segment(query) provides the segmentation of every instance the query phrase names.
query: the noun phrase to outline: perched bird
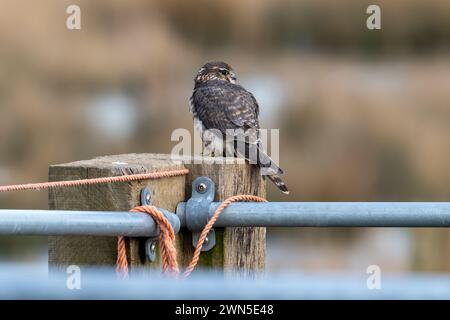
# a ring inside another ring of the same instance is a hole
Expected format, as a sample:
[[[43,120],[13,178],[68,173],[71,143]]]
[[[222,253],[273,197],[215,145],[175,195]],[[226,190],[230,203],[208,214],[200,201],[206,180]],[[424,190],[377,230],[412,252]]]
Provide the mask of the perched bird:
[[[190,99],[190,110],[193,115],[195,127],[199,132],[203,142],[205,153],[212,156],[231,156],[245,158],[251,164],[261,168],[261,173],[275,184],[285,194],[289,193],[287,186],[278,175],[284,173],[273,160],[267,155],[262,146],[259,129],[259,107],[254,95],[236,83],[236,75],[231,66],[224,62],[216,61],[206,63],[198,72],[194,80],[195,83],[193,93]]]

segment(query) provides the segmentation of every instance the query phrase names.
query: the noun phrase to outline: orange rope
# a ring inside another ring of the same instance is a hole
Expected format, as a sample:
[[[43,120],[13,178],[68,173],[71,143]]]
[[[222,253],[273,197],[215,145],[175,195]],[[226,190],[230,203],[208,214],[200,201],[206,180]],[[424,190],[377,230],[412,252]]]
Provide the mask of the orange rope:
[[[0,192],[31,190],[36,190],[87,185],[104,184],[118,182],[127,182],[152,179],[158,179],[184,175],[189,173],[188,169],[175,170],[127,175],[86,179],[37,183],[12,185],[0,186]],[[155,207],[149,205],[144,207],[137,207],[130,211],[148,213],[158,224],[160,228],[160,241],[161,253],[163,260],[163,271],[173,273],[178,275],[179,271],[176,259],[175,236],[173,229],[170,223],[160,211]],[[116,265],[117,273],[124,278],[128,277],[128,264],[126,252],[126,239],[122,236],[118,238],[118,253]]]
[[[153,206],[138,206],[131,210],[133,212],[141,212],[149,214],[156,222],[160,229],[160,248],[162,260],[162,264],[163,272],[175,275],[177,278],[179,271],[177,260],[177,254],[175,246],[175,234],[170,223],[163,213]],[[128,277],[128,265],[126,251],[125,241],[124,237],[118,237],[118,253],[116,270],[119,276],[124,278]]]
[[[126,253],[126,242],[124,237],[119,235],[118,240],[118,254],[116,264],[116,271],[119,276],[123,278],[128,278],[128,263]]]
[[[179,273],[179,270],[176,258],[177,254],[175,244],[175,235],[172,226],[165,216],[154,206],[140,206],[130,210],[133,212],[145,212],[152,216],[158,224],[160,228],[160,241],[161,255],[163,263],[163,273],[171,273],[177,277]],[[267,202],[264,198],[252,195],[236,195],[228,198],[217,208],[212,217],[208,222],[201,233],[192,258],[190,263],[184,273],[185,278],[189,276],[195,268],[198,263],[202,247],[208,234],[224,209],[232,203],[238,201],[244,201]],[[126,249],[124,237],[118,237],[118,243],[117,272],[120,276],[125,278],[128,277],[128,264],[126,254]]]
[[[24,184],[0,186],[0,193],[11,191],[36,190],[87,185],[102,184],[120,182],[128,182],[141,180],[156,179],[185,175],[189,173],[188,169],[175,170],[110,177],[108,177],[74,180]],[[157,223],[160,228],[160,246],[163,272],[173,274],[178,277],[179,271],[178,264],[176,259],[177,255],[175,244],[175,235],[172,226],[163,213],[153,206],[140,206],[130,210],[133,212],[141,212],[149,214]],[[245,201],[266,202],[266,200],[260,197],[252,195],[238,195],[227,198],[216,210],[214,214],[203,230],[200,236],[191,261],[184,273],[184,277],[188,277],[192,272],[198,263],[202,247],[209,232],[213,227],[221,212],[230,204],[237,201]],[[118,253],[116,267],[117,273],[124,278],[128,277],[128,264],[126,250],[126,239],[122,236],[118,238]]]
[[[257,196],[251,195],[237,195],[228,198],[222,202],[220,206],[216,210],[213,215],[204,228],[201,233],[194,252],[193,256],[189,265],[184,273],[185,278],[189,276],[192,272],[198,263],[202,247],[207,235],[213,227],[215,223],[224,209],[234,202],[241,201],[268,202],[263,198]]]
[[[54,188],[65,187],[71,187],[85,185],[104,184],[108,183],[123,182],[128,182],[142,180],[154,179],[158,179],[177,176],[184,175],[188,174],[189,170],[187,169],[180,169],[178,170],[164,171],[138,174],[126,175],[110,177],[106,177],[86,179],[62,181],[48,182],[40,183],[22,184],[14,185],[0,186],[0,192],[16,191],[29,190],[37,190]]]

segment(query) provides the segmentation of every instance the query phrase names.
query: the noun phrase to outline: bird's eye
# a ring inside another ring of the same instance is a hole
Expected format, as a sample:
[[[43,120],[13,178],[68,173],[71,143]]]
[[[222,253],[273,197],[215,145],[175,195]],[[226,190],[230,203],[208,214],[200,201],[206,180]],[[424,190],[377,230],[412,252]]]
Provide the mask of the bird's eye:
[[[225,76],[228,75],[228,70],[224,69],[220,69],[220,73]]]

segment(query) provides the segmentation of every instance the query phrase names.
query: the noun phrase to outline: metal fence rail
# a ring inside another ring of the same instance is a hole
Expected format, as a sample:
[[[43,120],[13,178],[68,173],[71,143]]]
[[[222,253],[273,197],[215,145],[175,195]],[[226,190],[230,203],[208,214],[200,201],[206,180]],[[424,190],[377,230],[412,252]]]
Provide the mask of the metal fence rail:
[[[339,202],[285,202],[269,203],[236,203],[232,204],[224,210],[214,226],[219,227],[252,226],[280,227],[450,227],[450,203],[412,202],[358,202],[351,203]],[[72,211],[46,210],[0,210],[0,235],[77,235],[151,237],[157,236],[159,232],[156,223],[148,214],[132,212]],[[187,226],[186,203],[179,203],[176,214],[161,209],[174,227],[175,232],[179,232],[180,226]],[[211,203],[206,213],[210,217],[220,203]],[[202,224],[206,224],[208,218],[199,216],[197,220]]]
[[[228,206],[219,217],[215,226],[220,227],[255,226],[278,227],[450,227],[450,203],[446,202],[275,202],[257,203],[245,202],[243,203],[234,203]],[[177,213],[183,226],[187,226],[186,203],[178,204]],[[221,203],[214,202],[209,205],[208,214],[210,218]]]
[[[37,210],[0,210],[0,235],[47,235],[114,236],[153,237],[159,235],[159,228],[153,219],[145,213],[131,212],[84,211]],[[175,232],[179,231],[180,225],[179,220],[174,214],[161,209],[172,225]]]

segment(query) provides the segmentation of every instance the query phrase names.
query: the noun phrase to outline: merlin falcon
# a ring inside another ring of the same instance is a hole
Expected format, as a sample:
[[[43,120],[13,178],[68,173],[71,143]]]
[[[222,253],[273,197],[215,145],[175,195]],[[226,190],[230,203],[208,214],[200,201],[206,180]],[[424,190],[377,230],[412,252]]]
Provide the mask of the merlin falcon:
[[[195,83],[193,93],[190,99],[190,110],[193,114],[194,124],[202,139],[204,147],[204,154],[214,156],[230,156],[244,158],[251,164],[260,168],[263,176],[269,178],[284,194],[289,194],[288,188],[278,175],[283,174],[282,169],[267,155],[262,146],[259,129],[259,106],[253,94],[236,83],[236,75],[231,66],[224,62],[216,61],[206,63],[198,72],[194,80]]]

